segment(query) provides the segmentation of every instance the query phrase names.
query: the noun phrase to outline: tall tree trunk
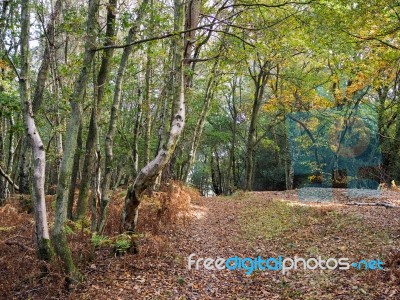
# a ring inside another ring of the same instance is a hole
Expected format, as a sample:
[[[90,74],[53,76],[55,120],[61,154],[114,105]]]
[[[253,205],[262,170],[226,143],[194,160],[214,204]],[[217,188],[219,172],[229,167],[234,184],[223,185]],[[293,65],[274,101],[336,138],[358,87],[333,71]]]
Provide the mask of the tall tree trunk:
[[[63,158],[60,169],[59,181],[57,189],[56,204],[55,219],[53,235],[55,250],[62,260],[67,274],[70,280],[76,280],[80,281],[82,279],[81,275],[74,265],[70,249],[68,244],[64,226],[65,225],[68,199],[68,188],[71,181],[72,164],[77,142],[77,137],[81,120],[83,99],[86,86],[94,55],[93,47],[95,47],[97,30],[96,32],[98,11],[99,9],[99,0],[89,0],[89,6],[87,24],[87,35],[85,43],[85,50],[81,70],[78,78],[75,83],[74,90],[70,98],[71,111],[71,115],[68,123],[67,128]]]
[[[1,167],[2,163],[3,165],[4,157],[4,135],[5,131],[3,127],[3,117],[1,111],[0,114],[0,118],[1,116],[0,123],[0,170],[2,170]],[[2,176],[0,178],[0,206],[2,206],[4,204],[5,200],[5,188],[6,180],[4,174],[3,176],[4,171],[2,172],[0,171]]]
[[[86,145],[86,153],[82,173],[82,178],[78,200],[77,204],[76,217],[77,220],[84,218],[86,215],[88,207],[89,188],[95,159],[95,146],[97,139],[96,132],[97,134],[97,115],[98,117],[104,96],[106,83],[110,70],[110,65],[113,54],[113,48],[106,48],[102,56],[101,64],[97,79],[96,95],[94,101],[95,102],[92,111],[88,135]],[[114,40],[116,33],[116,10],[117,0],[109,0],[109,3],[107,7],[107,19],[106,38],[104,46],[109,46],[114,44]]]
[[[138,210],[144,191],[148,188],[152,186],[163,169],[169,161],[174,151],[185,124],[185,78],[183,60],[190,51],[190,48],[186,51],[183,50],[185,40],[183,41],[178,37],[175,38],[176,53],[175,60],[177,68],[176,71],[177,77],[175,91],[180,91],[177,95],[179,99],[173,99],[176,103],[176,110],[170,130],[169,134],[169,138],[166,145],[164,145],[155,158],[147,165],[141,169],[134,182],[130,187],[126,196],[122,217],[121,230],[130,233],[135,233],[137,226]],[[183,3],[179,0],[175,0],[174,4],[175,10],[174,17],[175,29],[182,30],[184,22],[184,8]]]
[[[80,186],[79,194],[77,202],[76,210],[74,220],[80,220],[86,217],[88,207],[89,189],[90,185],[93,166],[95,158],[94,157],[94,147],[96,139],[95,133],[97,130],[96,125],[97,127],[97,115],[96,110],[93,106],[91,113],[89,128],[89,130],[86,142],[84,160],[82,170],[82,178]]]
[[[32,110],[35,115],[37,113],[42,103],[45,86],[49,71],[51,49],[54,48],[55,32],[55,25],[58,23],[60,15],[62,3],[58,0],[55,5],[51,19],[46,28],[46,35],[47,39],[45,45],[43,56],[38,72],[32,103]],[[26,136],[22,138],[19,162],[19,186],[21,194],[29,194],[31,189],[30,174],[30,169],[31,155],[28,150],[29,142]]]
[[[230,148],[229,153],[229,161],[228,180],[227,178],[228,184],[228,193],[232,193],[237,187],[236,174],[236,160],[235,151],[237,136],[237,122],[238,112],[236,104],[236,95],[237,79],[238,78],[234,77],[231,87],[232,95],[231,99],[232,99],[231,105],[228,98],[228,104],[230,112],[232,119],[232,136]],[[241,83],[239,80],[239,86]]]
[[[100,188],[101,174],[100,170],[101,162],[101,153],[100,149],[99,136],[98,132],[95,133],[97,139],[96,140],[96,146],[95,159],[93,174],[91,182],[91,193],[90,197],[91,211],[91,231],[94,232],[97,230],[98,226],[98,219],[97,208],[101,206],[101,193]]]
[[[9,118],[9,129],[10,127],[9,134],[10,132],[9,139],[9,143],[8,160],[7,165],[6,172],[12,176],[13,165],[14,161],[15,143],[14,142],[14,132],[13,128],[15,125],[13,114],[11,114]],[[11,184],[11,188],[9,188],[9,184],[7,181],[5,186],[6,196],[9,195],[13,192],[13,187]]]
[[[20,93],[22,109],[24,116],[24,123],[29,141],[33,151],[34,166],[33,181],[33,195],[35,223],[35,232],[38,258],[44,260],[50,260],[52,256],[47,220],[44,185],[45,177],[45,163],[46,163],[44,146],[36,127],[34,117],[30,95],[30,62],[29,57],[30,7],[30,0],[21,2],[21,16],[22,20],[21,29],[21,72],[19,78]]]
[[[144,165],[148,165],[150,158],[150,142],[151,126],[152,120],[151,115],[152,115],[151,111],[150,98],[150,91],[152,66],[151,59],[151,44],[149,44],[147,50],[147,56],[145,76],[145,84],[143,102],[143,108],[145,115],[145,123],[144,146]]]
[[[143,95],[141,87],[139,87],[138,92],[138,96],[137,109],[136,116],[134,124],[133,133],[132,160],[133,158],[133,176],[137,175],[139,171],[139,154],[138,143],[139,139],[140,127],[142,120],[143,97]],[[140,78],[139,81],[140,83]]]
[[[246,183],[245,190],[251,191],[253,187],[254,175],[254,170],[256,146],[256,126],[258,119],[258,115],[262,102],[264,94],[265,87],[268,80],[269,70],[267,70],[268,64],[269,66],[269,61],[262,64],[260,62],[258,73],[255,69],[256,62],[254,62],[254,68],[253,72],[249,67],[249,71],[255,85],[255,89],[253,101],[252,111],[250,119],[250,123],[246,148]]]
[[[182,181],[187,182],[188,180],[189,174],[192,167],[195,159],[196,153],[200,140],[204,126],[210,107],[211,101],[213,97],[214,90],[215,84],[216,69],[219,61],[215,61],[212,70],[211,75],[207,84],[207,85],[204,97],[204,101],[201,113],[200,112],[200,117],[197,121],[191,144],[187,161],[184,163],[182,175]]]
[[[67,212],[67,218],[70,220],[74,219],[73,218],[73,210],[75,191],[77,183],[78,176],[79,170],[80,160],[82,148],[82,121],[79,126],[78,134],[77,139],[77,146],[75,150],[71,177],[71,181],[69,189],[68,201]]]
[[[195,31],[187,31],[184,36],[183,59],[184,59],[185,73],[184,78],[185,90],[188,90],[191,85],[195,68],[195,63],[193,62],[191,70],[189,71],[191,57],[197,58],[202,44],[199,45],[199,48],[194,51],[194,45],[196,41]],[[184,17],[185,19],[184,26],[185,30],[189,30],[198,26],[201,3],[201,0],[190,0],[185,3],[185,13]],[[163,178],[171,177],[175,179],[182,179],[184,175],[175,174],[175,164],[177,161],[178,153],[173,153],[173,154],[168,166],[163,173]],[[176,40],[173,40],[172,46],[174,55],[173,64],[175,65],[178,63],[176,50],[178,49],[175,44]],[[172,124],[176,108],[177,102],[173,100],[171,112],[171,119],[170,124]],[[175,78],[176,74],[172,76],[172,82],[179,81],[179,78]],[[178,173],[183,169],[178,165],[177,172]],[[172,94],[179,94],[179,90],[175,90]],[[174,30],[178,31],[176,26],[177,22],[174,25]],[[182,151],[182,147],[178,147],[179,150]],[[176,95],[174,99],[179,99]],[[174,65],[172,69],[176,69]],[[176,83],[171,86],[176,86]],[[206,40],[210,37],[208,36]]]
[[[0,17],[0,37],[3,42],[6,34],[7,22],[7,12],[9,1],[3,1],[2,6]],[[2,112],[0,110],[0,169],[4,162],[5,154],[4,148],[5,140],[5,135],[6,131],[3,123],[4,117]],[[5,200],[5,194],[6,178],[2,175],[6,173],[1,171],[0,182],[0,206],[4,204]],[[0,52],[3,53],[4,49],[4,43],[0,43]],[[1,73],[2,79],[4,79],[4,72]]]
[[[105,227],[110,199],[109,191],[111,179],[113,160],[113,143],[117,125],[118,115],[121,99],[121,92],[124,75],[128,60],[129,57],[132,52],[133,48],[132,46],[127,46],[123,51],[117,75],[114,91],[113,101],[109,123],[108,131],[105,140],[105,164],[104,177],[101,186],[101,214],[98,223],[98,230],[101,234]],[[148,0],[144,0],[141,5],[136,19],[134,24],[130,29],[126,41],[128,44],[135,40],[139,25],[140,25],[144,11],[148,4]]]
[[[28,150],[29,146],[29,142],[27,136],[24,136],[22,139],[21,144],[19,162],[19,176],[18,183],[20,190],[19,192],[22,194],[29,194],[31,189],[30,174],[30,168],[31,154]]]

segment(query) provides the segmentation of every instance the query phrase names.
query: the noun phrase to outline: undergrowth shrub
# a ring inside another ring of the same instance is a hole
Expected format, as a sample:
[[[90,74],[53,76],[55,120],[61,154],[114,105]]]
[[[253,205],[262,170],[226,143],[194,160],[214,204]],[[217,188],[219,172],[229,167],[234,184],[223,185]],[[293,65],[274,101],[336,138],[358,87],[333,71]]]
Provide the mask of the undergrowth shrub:
[[[160,233],[166,230],[174,230],[178,226],[184,226],[188,224],[190,220],[190,206],[191,200],[199,197],[199,193],[192,188],[186,187],[181,182],[171,181],[159,190],[161,191],[153,192],[149,195],[145,195],[139,211],[139,227],[154,234]]]
[[[197,201],[201,198],[200,194],[196,189],[186,186],[182,183],[177,181],[169,181],[166,185],[162,186],[159,191],[149,192],[145,194],[139,209],[138,234],[137,238],[140,242],[140,252],[145,255],[156,256],[161,255],[169,250],[168,239],[165,234],[174,231],[180,227],[188,225],[191,219],[190,208],[191,201]],[[126,190],[116,190],[113,196],[113,200],[110,206],[108,219],[104,234],[106,240],[112,239],[119,235],[119,228],[121,220],[121,211],[123,207],[126,194]],[[91,244],[101,243],[101,237],[94,237]],[[115,240],[114,243],[109,243],[108,246],[115,245]],[[102,245],[105,246],[107,242]]]

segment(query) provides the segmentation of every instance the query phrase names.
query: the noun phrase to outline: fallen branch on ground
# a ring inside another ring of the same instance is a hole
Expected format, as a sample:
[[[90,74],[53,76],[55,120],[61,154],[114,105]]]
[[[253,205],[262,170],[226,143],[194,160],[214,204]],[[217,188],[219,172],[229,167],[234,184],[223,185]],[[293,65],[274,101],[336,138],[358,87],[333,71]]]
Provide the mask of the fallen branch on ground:
[[[396,206],[390,203],[384,202],[373,202],[369,203],[359,202],[348,202],[350,203],[346,203],[346,205],[367,206],[382,206],[388,209],[389,208],[400,208],[399,206]]]
[[[24,249],[25,250],[29,251],[33,251],[35,250],[19,242],[15,241],[6,241],[5,244],[8,245],[16,245]]]

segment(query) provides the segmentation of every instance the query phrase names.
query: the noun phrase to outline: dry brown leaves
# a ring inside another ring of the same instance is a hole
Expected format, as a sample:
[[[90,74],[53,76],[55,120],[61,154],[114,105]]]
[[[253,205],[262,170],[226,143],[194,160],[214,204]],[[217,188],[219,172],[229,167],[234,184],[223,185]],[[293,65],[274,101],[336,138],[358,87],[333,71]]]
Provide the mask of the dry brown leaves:
[[[141,241],[140,254],[115,257],[111,249],[100,248],[92,253],[86,235],[76,235],[71,242],[75,257],[87,280],[68,293],[63,290],[56,275],[41,284],[38,279],[37,263],[32,252],[22,249],[17,245],[4,245],[5,240],[18,235],[24,236],[25,245],[33,248],[31,216],[14,210],[13,206],[0,210],[1,220],[0,226],[13,228],[8,231],[0,231],[1,266],[0,297],[47,299],[56,298],[83,299],[400,299],[399,289],[400,233],[399,210],[380,207],[357,207],[344,205],[348,200],[343,191],[335,191],[334,201],[326,204],[298,202],[296,191],[280,192],[239,193],[231,197],[201,198],[193,192],[176,183],[156,194],[150,195],[141,207],[140,221]],[[249,276],[240,271],[227,271],[187,270],[187,258],[193,252],[198,257],[229,257],[237,255],[243,257],[275,257],[279,255],[290,257],[297,255],[305,257],[324,256],[374,259],[380,257],[385,263],[385,271],[361,271],[357,270],[337,271],[294,271],[284,276],[278,271],[256,272]],[[244,231],[242,213],[250,207],[260,210],[265,209],[267,203],[274,199],[283,200],[293,205],[301,205],[315,209],[308,222],[293,228],[281,235],[266,239],[261,234],[250,240]],[[124,198],[124,191],[115,192],[106,234],[111,235],[118,231],[119,212]],[[389,191],[381,199],[399,205],[399,194]],[[22,268],[25,270],[16,272],[14,268]]]

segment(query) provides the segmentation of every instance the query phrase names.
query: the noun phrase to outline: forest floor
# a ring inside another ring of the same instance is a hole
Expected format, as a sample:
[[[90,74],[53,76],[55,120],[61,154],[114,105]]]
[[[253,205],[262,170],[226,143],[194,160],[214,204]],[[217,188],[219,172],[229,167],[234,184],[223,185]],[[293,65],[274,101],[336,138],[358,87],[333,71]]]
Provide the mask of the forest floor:
[[[76,225],[71,231],[70,240],[75,258],[86,280],[65,292],[61,273],[57,267],[51,266],[49,275],[39,280],[39,264],[34,257],[32,238],[32,215],[21,212],[12,202],[0,210],[0,298],[35,299],[257,299],[400,299],[400,209],[375,206],[349,206],[344,190],[335,190],[333,201],[325,203],[300,202],[296,191],[237,193],[229,197],[214,197],[210,198],[194,197],[182,192],[180,198],[192,199],[184,218],[175,218],[175,225],[155,226],[164,216],[157,213],[151,217],[150,210],[142,214],[148,219],[141,221],[140,254],[116,256],[108,243],[97,243],[98,247],[92,247],[93,240],[84,228]],[[350,262],[365,259],[379,259],[384,262],[384,270],[360,270],[353,268],[346,270],[293,270],[283,275],[281,271],[256,271],[247,276],[244,270],[188,270],[188,256],[193,253],[199,258],[258,257],[296,257],[349,258]],[[117,227],[118,213],[123,197],[122,190],[115,198],[107,231],[110,237]],[[357,201],[388,202],[400,207],[400,193],[388,191],[379,199],[362,199]],[[153,205],[150,200],[146,208]]]

